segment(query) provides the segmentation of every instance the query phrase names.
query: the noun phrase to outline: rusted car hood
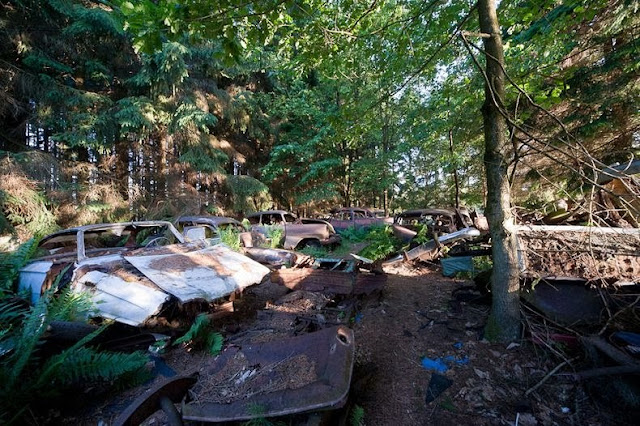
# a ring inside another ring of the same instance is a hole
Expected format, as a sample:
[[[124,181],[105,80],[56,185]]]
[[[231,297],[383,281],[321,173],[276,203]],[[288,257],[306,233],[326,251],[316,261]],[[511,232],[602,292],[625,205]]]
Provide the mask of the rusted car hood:
[[[222,245],[207,246],[203,244],[182,244],[152,250],[142,249],[127,253],[115,261],[112,255],[103,263],[94,258],[87,262],[81,262],[75,272],[71,286],[74,291],[90,293],[100,316],[135,326],[141,325],[149,318],[159,313],[164,303],[174,297],[182,304],[195,300],[213,301],[260,282],[269,271],[266,267],[241,254],[237,253]]]
[[[124,256],[126,260],[164,291],[176,297],[183,303],[196,299],[203,299],[209,301],[225,296],[259,282],[269,272],[267,268],[241,254],[237,253],[222,245],[216,245],[195,251],[184,253],[173,253],[143,256]]]

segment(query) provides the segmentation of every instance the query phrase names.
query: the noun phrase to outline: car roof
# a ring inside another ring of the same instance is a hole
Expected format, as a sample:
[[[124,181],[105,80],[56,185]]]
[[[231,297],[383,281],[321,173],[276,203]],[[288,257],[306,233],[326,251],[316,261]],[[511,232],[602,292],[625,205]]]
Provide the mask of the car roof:
[[[134,221],[132,222],[106,223],[79,226],[66,229],[50,234],[44,237],[41,242],[58,236],[65,235],[75,234],[81,231],[84,232],[96,230],[102,230],[122,228],[130,226],[139,226],[143,227],[173,225],[167,221]]]
[[[253,217],[258,216],[264,214],[289,214],[293,215],[294,214],[285,210],[267,210],[265,211],[261,211],[253,213],[246,215],[246,217]]]
[[[455,212],[445,209],[437,209],[419,209],[407,210],[397,215],[400,216],[411,216],[432,215],[440,215],[453,216]]]
[[[176,219],[176,223],[185,222],[207,223],[212,225],[231,224],[236,224],[241,225],[241,222],[233,218],[221,216],[214,216],[199,215],[195,216],[182,216]]]

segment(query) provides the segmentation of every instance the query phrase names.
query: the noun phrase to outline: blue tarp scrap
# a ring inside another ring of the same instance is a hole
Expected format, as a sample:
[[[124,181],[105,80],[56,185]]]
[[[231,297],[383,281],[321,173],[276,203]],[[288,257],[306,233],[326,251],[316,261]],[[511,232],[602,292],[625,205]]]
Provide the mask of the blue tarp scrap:
[[[442,373],[446,372],[451,366],[456,365],[466,365],[469,363],[469,359],[467,355],[458,358],[452,355],[448,355],[448,356],[431,359],[427,357],[422,357],[421,363],[424,368],[428,370],[432,370],[437,372]]]
[[[459,257],[452,257],[440,259],[440,263],[442,267],[442,272],[443,276],[449,277],[453,277],[459,272],[474,272],[473,258],[470,256],[461,256]]]

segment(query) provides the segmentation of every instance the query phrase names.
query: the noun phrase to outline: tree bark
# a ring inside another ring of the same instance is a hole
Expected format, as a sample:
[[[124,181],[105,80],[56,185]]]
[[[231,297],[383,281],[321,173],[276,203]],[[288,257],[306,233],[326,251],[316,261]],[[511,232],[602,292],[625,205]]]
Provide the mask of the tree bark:
[[[516,239],[513,216],[511,212],[510,197],[510,190],[507,171],[510,146],[508,142],[506,118],[501,114],[505,92],[504,85],[505,76],[503,70],[504,56],[495,0],[479,0],[478,7],[480,29],[482,33],[488,33],[492,37],[483,39],[485,49],[487,53],[486,66],[485,102],[482,108],[484,125],[485,147],[484,159],[487,181],[487,215],[492,241],[493,264],[492,283],[492,307],[487,329],[487,337],[493,340],[506,341],[517,339],[520,333],[519,284],[519,271],[517,262]]]
[[[453,169],[453,174],[455,189],[455,197],[454,201],[456,210],[460,208],[460,190],[459,179],[458,175],[457,164],[455,164],[454,156],[453,135],[453,127],[448,132],[449,144],[449,148],[452,162],[454,162]]]

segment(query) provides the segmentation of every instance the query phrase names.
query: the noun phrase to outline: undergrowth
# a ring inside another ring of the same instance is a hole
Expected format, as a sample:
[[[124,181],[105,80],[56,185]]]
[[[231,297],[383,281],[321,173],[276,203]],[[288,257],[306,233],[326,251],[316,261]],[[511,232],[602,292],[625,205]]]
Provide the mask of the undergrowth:
[[[0,394],[0,424],[24,424],[44,407],[43,400],[47,402],[66,393],[101,385],[122,387],[141,382],[149,376],[146,367],[149,358],[143,353],[137,352],[128,354],[102,351],[86,346],[108,327],[107,323],[69,347],[52,356],[48,356],[43,352],[45,332],[54,321],[65,321],[83,319],[93,308],[89,295],[73,293],[68,289],[56,295],[57,289],[61,287],[66,268],[58,274],[51,289],[44,294],[35,305],[31,306],[16,294],[14,286],[20,267],[28,261],[38,244],[33,240],[24,244],[13,253],[3,255],[0,261],[2,273],[2,292],[0,296]]]
[[[393,234],[389,226],[378,226],[369,228],[365,240],[369,242],[369,245],[359,252],[359,255],[375,261],[375,260],[384,259],[390,254],[395,252],[401,249],[402,243]]]
[[[20,270],[29,260],[33,256],[37,249],[39,240],[38,238],[32,238],[19,246],[14,252],[4,253],[0,252],[0,298],[15,292],[14,284],[16,281]]]
[[[284,229],[279,226],[266,226],[266,234],[269,244],[269,248],[278,248],[281,244],[284,237]]]
[[[189,348],[202,349],[213,355],[217,355],[222,350],[223,342],[223,336],[219,333],[213,332],[210,326],[210,321],[207,315],[203,313],[197,316],[194,322],[188,331],[181,337],[175,340],[173,344],[176,345],[182,344]]]
[[[221,240],[221,242],[227,246],[231,249],[239,253],[242,249],[240,238],[240,232],[232,227],[228,227],[224,229],[220,228],[218,230]]]

